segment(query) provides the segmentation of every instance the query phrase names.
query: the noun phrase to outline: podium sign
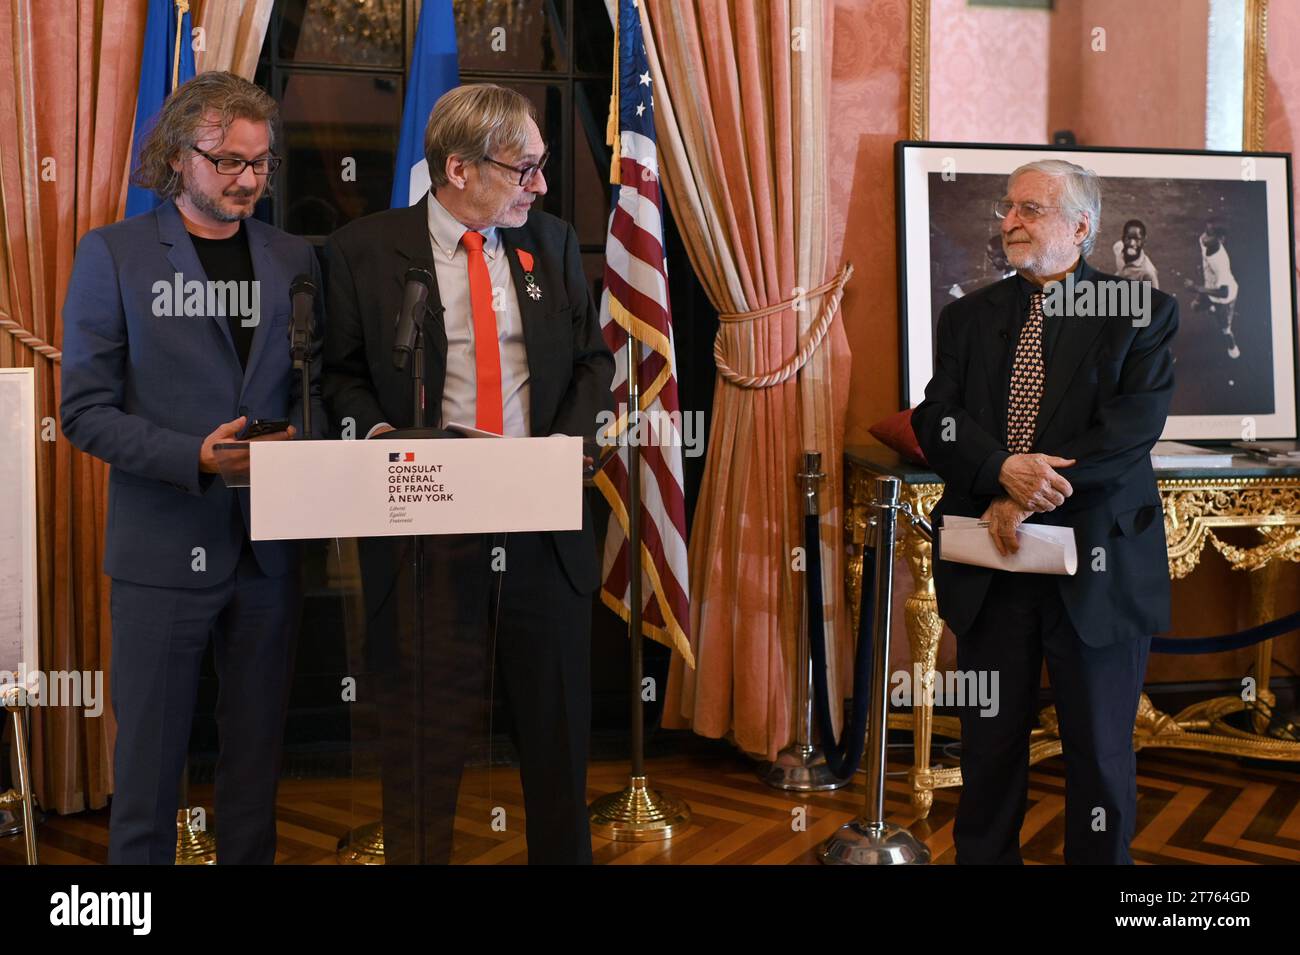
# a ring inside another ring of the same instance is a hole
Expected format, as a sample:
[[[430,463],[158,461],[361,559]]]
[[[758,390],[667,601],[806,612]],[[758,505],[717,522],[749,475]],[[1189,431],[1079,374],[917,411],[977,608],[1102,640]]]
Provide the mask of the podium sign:
[[[582,527],[582,441],[580,437],[556,436],[543,438],[293,441],[249,443],[252,540],[270,540],[572,530]]]

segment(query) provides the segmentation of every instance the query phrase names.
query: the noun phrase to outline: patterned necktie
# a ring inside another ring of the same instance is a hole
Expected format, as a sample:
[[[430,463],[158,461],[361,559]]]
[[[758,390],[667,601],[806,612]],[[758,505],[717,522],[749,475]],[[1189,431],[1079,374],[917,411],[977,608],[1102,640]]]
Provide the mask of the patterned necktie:
[[[503,412],[501,360],[495,312],[492,305],[493,294],[491,280],[483,250],[484,236],[475,231],[466,231],[462,237],[462,243],[466,249],[473,323],[476,381],[476,428],[498,434],[503,434]]]
[[[1042,349],[1043,317],[1043,292],[1035,292],[1031,295],[1029,315],[1021,331],[1015,351],[1011,376],[1007,416],[1007,450],[1013,453],[1027,453],[1031,451],[1038,412],[1043,392],[1044,372]]]

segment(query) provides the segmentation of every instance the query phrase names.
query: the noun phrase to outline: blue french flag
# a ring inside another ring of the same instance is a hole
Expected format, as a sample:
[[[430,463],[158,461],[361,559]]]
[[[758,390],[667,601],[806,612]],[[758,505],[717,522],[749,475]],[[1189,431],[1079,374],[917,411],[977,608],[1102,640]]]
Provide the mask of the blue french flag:
[[[455,23],[452,0],[425,0],[421,9],[406,92],[390,205],[395,208],[413,205],[424,196],[431,184],[427,162],[424,155],[424,133],[429,115],[438,98],[459,84]]]
[[[175,88],[195,75],[195,63],[188,3],[181,3],[176,0],[149,0],[135,115],[131,165],[132,171],[137,167],[140,147],[148,131],[153,127],[165,99]],[[128,188],[125,216],[129,217],[155,208],[162,200],[151,191],[132,184]]]

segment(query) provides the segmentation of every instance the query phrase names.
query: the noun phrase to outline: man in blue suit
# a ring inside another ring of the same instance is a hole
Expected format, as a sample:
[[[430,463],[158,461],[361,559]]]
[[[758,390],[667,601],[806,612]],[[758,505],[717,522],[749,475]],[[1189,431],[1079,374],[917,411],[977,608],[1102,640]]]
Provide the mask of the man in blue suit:
[[[309,244],[250,217],[279,161],[273,154],[277,105],[263,90],[230,73],[203,72],[169,96],[142,149],[134,180],[165,200],[154,210],[86,234],[80,242],[64,308],[61,417],[63,432],[77,447],[111,464],[104,570],[112,579],[112,704],[117,723],[109,862],[171,864],[175,857],[177,803],[203,655],[211,638],[220,684],[217,709],[220,749],[214,794],[219,863],[272,863],[275,850],[275,800],[300,598],[297,548],[292,542],[250,542],[249,493],[228,488],[219,475],[213,446],[234,440],[256,419],[293,421],[277,438],[291,437],[302,428],[303,395],[289,355],[290,287],[295,276],[308,273],[319,286],[317,261]],[[317,314],[311,342],[312,402],[317,405],[321,323]]]

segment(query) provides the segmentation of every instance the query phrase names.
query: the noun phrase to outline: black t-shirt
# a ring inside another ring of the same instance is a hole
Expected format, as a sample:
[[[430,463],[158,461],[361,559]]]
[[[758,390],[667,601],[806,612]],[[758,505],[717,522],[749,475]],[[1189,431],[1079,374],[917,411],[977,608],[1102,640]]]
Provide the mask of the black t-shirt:
[[[250,255],[246,229],[242,221],[236,234],[226,239],[210,239],[191,234],[191,239],[209,282],[238,282],[240,291],[235,304],[230,304],[227,298],[227,323],[242,367],[246,369],[256,326],[245,323],[250,319],[247,314],[240,314],[239,303],[252,303],[252,283],[255,278]],[[257,314],[260,319],[260,305]]]

